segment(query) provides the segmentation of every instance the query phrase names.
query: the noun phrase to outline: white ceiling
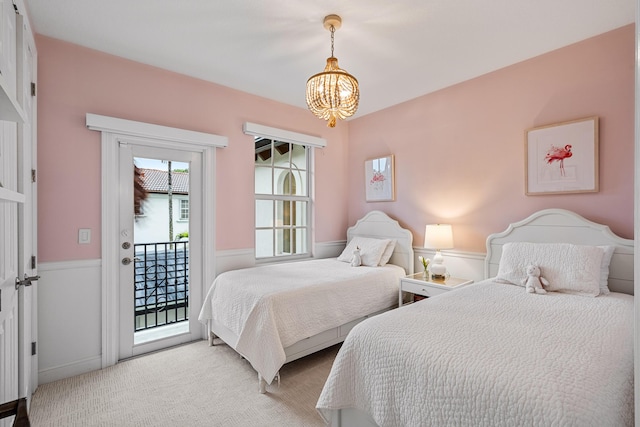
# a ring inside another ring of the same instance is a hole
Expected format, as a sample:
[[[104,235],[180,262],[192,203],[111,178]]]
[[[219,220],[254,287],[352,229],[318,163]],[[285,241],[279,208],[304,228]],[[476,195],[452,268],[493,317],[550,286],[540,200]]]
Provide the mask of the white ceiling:
[[[361,97],[358,117],[616,28],[635,22],[635,0],[285,0],[25,0],[35,32],[300,107],[306,108],[304,95],[306,80],[313,74],[322,71],[330,51],[330,33],[322,26],[323,16],[334,13],[342,16],[343,26],[335,33],[335,54],[341,66],[360,81]]]

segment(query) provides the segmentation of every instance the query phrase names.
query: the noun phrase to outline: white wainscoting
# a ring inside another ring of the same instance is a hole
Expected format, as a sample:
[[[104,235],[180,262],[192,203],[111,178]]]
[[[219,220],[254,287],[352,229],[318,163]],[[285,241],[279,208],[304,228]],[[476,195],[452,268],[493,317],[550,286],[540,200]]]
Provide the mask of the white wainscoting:
[[[240,249],[216,251],[216,275],[231,270],[256,266],[254,250],[252,249]],[[341,241],[316,243],[314,247],[314,258],[323,258],[338,257],[344,249],[346,245],[346,240]],[[207,284],[207,290],[208,288],[210,284]]]
[[[338,257],[342,252],[346,246],[346,239],[341,241],[326,242],[320,243],[316,243],[314,249],[314,256],[317,258],[325,258]]]
[[[39,356],[38,383],[42,384],[99,369],[101,368],[101,260],[89,260],[45,263],[39,264],[38,299],[38,341],[37,349]],[[466,278],[478,281],[483,279],[485,254],[450,251],[443,251],[444,262],[452,276]],[[216,275],[229,270],[255,266],[254,249],[216,251]],[[346,241],[316,243],[314,250],[316,258],[337,257],[345,247]],[[432,259],[434,252],[417,246],[414,250],[416,272],[422,268],[418,259],[420,255]],[[206,284],[205,291],[211,284]]]
[[[478,282],[484,278],[484,264],[485,254],[481,253],[454,251],[442,251],[445,265],[452,276],[471,279]],[[256,266],[253,249],[243,249],[239,250],[217,251],[216,256],[217,274],[231,270]],[[347,241],[336,241],[334,242],[325,242],[316,244],[314,250],[315,258],[327,258],[339,256],[345,247]],[[422,267],[418,257],[421,256],[432,259],[436,251],[426,249],[421,247],[414,247],[415,259],[414,266],[416,272],[421,271]]]
[[[441,251],[447,270],[452,277],[470,279],[476,282],[484,279],[484,262],[486,254],[482,253],[465,252],[457,251]],[[426,249],[422,247],[414,247],[415,259],[414,266],[415,272],[419,272],[423,270],[423,266],[417,257],[422,256],[431,260],[435,254],[435,251]]]
[[[89,260],[43,263],[39,264],[39,273],[41,277],[38,282],[38,342],[37,349],[39,356],[38,383],[41,384],[95,370],[101,368],[101,260]]]

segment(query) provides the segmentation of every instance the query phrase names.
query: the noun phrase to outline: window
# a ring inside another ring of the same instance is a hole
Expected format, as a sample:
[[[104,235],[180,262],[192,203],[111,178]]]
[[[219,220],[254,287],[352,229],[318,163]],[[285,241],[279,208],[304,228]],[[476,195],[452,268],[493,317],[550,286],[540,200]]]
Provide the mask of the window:
[[[254,140],[255,146],[255,222],[256,258],[290,257],[307,255],[311,252],[309,246],[310,236],[310,216],[309,165],[310,149],[304,145],[256,136]]]
[[[179,217],[181,221],[188,221],[189,219],[189,200],[187,199],[180,199],[180,217]]]

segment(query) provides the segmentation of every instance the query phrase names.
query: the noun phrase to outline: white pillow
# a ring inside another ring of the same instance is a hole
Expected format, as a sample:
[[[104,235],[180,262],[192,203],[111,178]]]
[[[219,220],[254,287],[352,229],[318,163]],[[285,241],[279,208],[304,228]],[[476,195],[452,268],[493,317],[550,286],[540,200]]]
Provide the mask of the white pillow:
[[[514,242],[503,245],[502,254],[496,279],[498,281],[523,286],[526,278],[526,266],[533,263],[540,267],[542,277],[548,280],[549,285],[544,287],[548,291],[554,291],[592,296],[600,295],[601,271],[604,250],[596,246],[585,246],[561,243],[542,243]]]
[[[360,248],[361,260],[362,260],[361,265],[374,267],[378,266],[382,256],[390,241],[389,239],[379,239],[356,236],[350,241],[342,253],[338,258],[338,261],[351,262],[353,255],[353,251],[358,247]]]
[[[602,260],[601,264],[600,277],[600,294],[605,295],[610,293],[608,286],[609,267],[612,256],[615,250],[615,246],[598,246],[604,251]]]
[[[382,266],[386,265],[389,261],[392,255],[396,245],[397,241],[394,239],[390,239],[382,255],[378,265]]]

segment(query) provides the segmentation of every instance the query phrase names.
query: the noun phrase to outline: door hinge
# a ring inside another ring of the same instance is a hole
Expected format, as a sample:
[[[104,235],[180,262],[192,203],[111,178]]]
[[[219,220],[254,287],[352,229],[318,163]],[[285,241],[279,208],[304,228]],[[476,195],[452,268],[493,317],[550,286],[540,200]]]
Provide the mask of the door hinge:
[[[32,169],[31,172],[31,177],[32,183],[35,183],[36,182],[37,174],[35,169]]]
[[[31,257],[31,268],[32,270],[36,268],[36,257],[37,256],[33,255]]]
[[[34,97],[36,96],[36,84],[35,82],[31,82],[31,96]]]
[[[32,342],[31,345],[31,356],[36,355],[36,342]]]

